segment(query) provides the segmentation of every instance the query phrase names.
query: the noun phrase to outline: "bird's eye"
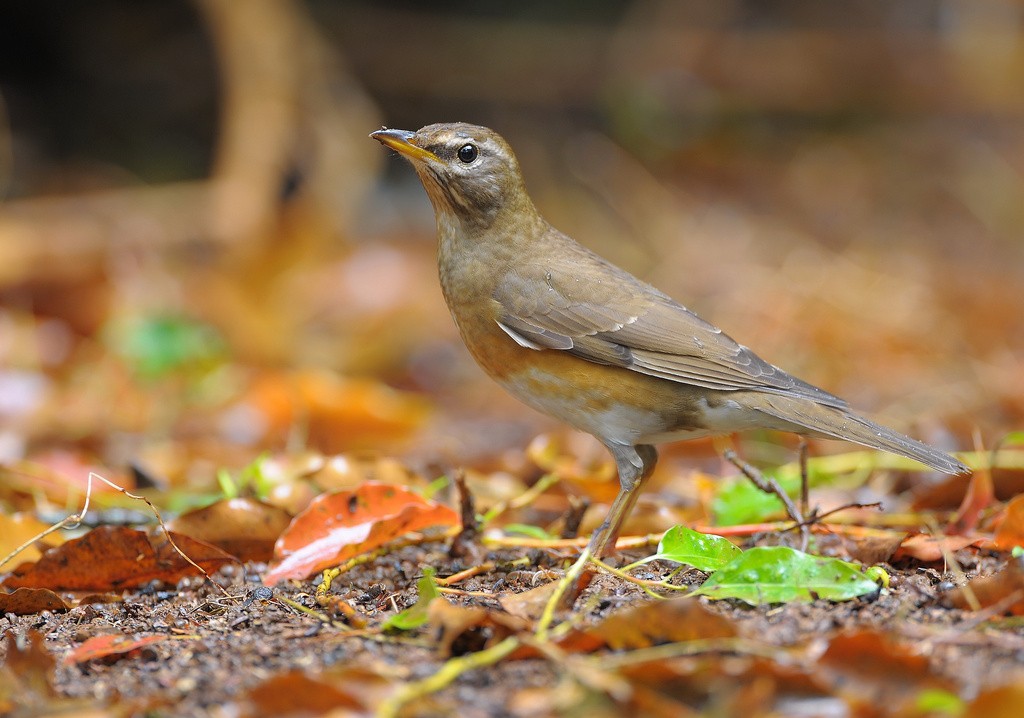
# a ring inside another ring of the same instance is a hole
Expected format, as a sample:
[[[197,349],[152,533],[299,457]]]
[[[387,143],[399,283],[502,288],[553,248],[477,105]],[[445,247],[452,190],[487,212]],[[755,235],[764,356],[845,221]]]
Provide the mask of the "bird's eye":
[[[478,157],[478,151],[476,146],[472,144],[466,144],[459,149],[457,154],[461,162],[468,164],[473,162]]]

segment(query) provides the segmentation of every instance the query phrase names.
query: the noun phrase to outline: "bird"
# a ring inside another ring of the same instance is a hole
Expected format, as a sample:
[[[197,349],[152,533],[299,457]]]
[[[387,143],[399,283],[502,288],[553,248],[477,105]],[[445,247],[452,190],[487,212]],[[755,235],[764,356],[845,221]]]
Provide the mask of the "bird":
[[[949,455],[855,413],[844,400],[774,366],[666,294],[605,259],[552,226],[542,216],[528,194],[516,155],[499,133],[482,126],[459,122],[432,124],[415,131],[383,128],[369,135],[411,163],[427,193],[435,215],[438,242],[437,261],[442,293],[465,345],[480,367],[507,391],[527,405],[597,438],[613,455],[620,486],[604,520],[593,533],[584,555],[601,558],[614,549],[617,537],[657,459],[656,444],[754,429],[773,429],[805,436],[840,439],[913,459],[944,474],[970,474],[970,467]]]

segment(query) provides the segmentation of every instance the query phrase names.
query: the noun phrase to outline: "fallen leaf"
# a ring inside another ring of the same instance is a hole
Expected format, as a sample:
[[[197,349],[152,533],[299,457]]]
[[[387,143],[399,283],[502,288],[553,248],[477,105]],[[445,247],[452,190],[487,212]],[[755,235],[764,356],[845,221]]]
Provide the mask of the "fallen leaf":
[[[746,551],[710,576],[694,593],[715,599],[737,598],[751,605],[810,601],[820,598],[836,601],[847,600],[878,591],[879,585],[866,575],[855,565],[836,559],[810,555],[787,547],[755,547]]]
[[[1018,718],[1021,714],[1021,707],[1024,703],[1024,684],[1014,684],[985,691],[979,694],[967,707],[961,718]]]
[[[994,542],[1000,549],[1008,551],[1017,546],[1024,547],[1024,494],[1015,497],[1008,502],[1003,512],[1002,519],[995,533]]]
[[[54,449],[34,454],[29,458],[3,468],[3,479],[0,483],[0,488],[5,492],[19,492],[32,496],[42,494],[54,504],[63,505],[81,500],[86,494],[90,473],[97,473],[130,491],[134,488],[133,478],[129,475],[96,465],[84,453],[61,449]],[[105,505],[110,497],[119,500],[121,492],[101,482],[93,482],[92,495],[94,505]]]
[[[977,577],[969,581],[966,586],[954,588],[943,596],[942,603],[947,606],[968,610],[974,609],[974,604],[968,595],[973,594],[979,608],[983,609],[1000,604],[1005,604],[1003,612],[1018,615],[1024,615],[1024,556],[1011,558],[1003,569],[993,575]]]
[[[263,578],[264,584],[273,585],[284,579],[301,579],[383,545],[410,532],[432,527],[456,527],[459,521],[457,513],[449,507],[430,501],[403,487],[368,482],[354,491],[326,494],[316,498],[305,511],[296,516],[275,544],[275,561]]]
[[[348,692],[323,681],[311,677],[301,671],[293,670],[275,675],[249,690],[246,696],[247,701],[252,704],[253,711],[242,715],[267,716],[322,715],[338,709],[350,709],[361,710],[366,707]]]
[[[17,615],[31,615],[45,610],[57,612],[67,611],[71,608],[61,597],[49,589],[41,588],[19,588],[12,593],[0,593],[0,615],[10,613]]]
[[[657,553],[643,560],[646,562],[659,559],[692,566],[702,571],[711,572],[720,569],[739,556],[743,551],[727,539],[717,535],[700,533],[684,526],[675,526],[667,531],[659,543]]]
[[[82,536],[48,551],[35,563],[21,565],[2,582],[4,586],[46,588],[57,590],[85,590],[102,591],[135,587],[153,580],[174,584],[185,575],[198,575],[198,571],[178,554],[162,534],[153,539],[145,532],[124,527],[99,527]],[[236,560],[217,548],[183,535],[171,534],[180,549],[207,572],[216,572],[222,565]]]
[[[907,715],[909,710],[899,710],[901,706],[910,706],[918,692],[925,689],[953,690],[953,681],[932,671],[928,658],[907,645],[895,641],[887,634],[870,629],[837,635],[832,638],[826,651],[817,661],[818,669],[823,677],[832,684],[835,691],[849,700],[871,706],[886,705],[893,715]]]
[[[0,667],[0,715],[13,715],[15,707],[32,711],[28,714],[41,715],[50,713],[45,708],[58,696],[53,684],[56,661],[45,647],[45,640],[39,632],[30,629],[20,640],[13,631],[5,631],[5,657]]]
[[[724,617],[706,610],[696,598],[681,597],[665,600],[648,602],[635,607],[615,612],[594,626],[571,634],[558,642],[564,650],[588,651],[607,646],[614,650],[627,650],[643,648],[660,644],[719,638],[730,638],[738,635],[734,624]]]
[[[549,582],[528,590],[515,593],[502,594],[499,598],[499,602],[503,609],[509,613],[525,620],[534,621],[540,618],[552,594],[558,585],[558,581],[549,581]]]
[[[152,635],[140,637],[120,634],[107,634],[90,638],[67,654],[63,660],[63,664],[75,664],[112,656],[124,656],[143,647],[166,640],[169,636],[161,635]]]
[[[362,716],[371,714],[371,709],[380,704],[393,690],[392,682],[378,673],[361,667],[342,666],[328,669],[317,675],[294,670],[276,674],[250,689],[231,712],[249,718],[268,716]]]
[[[382,383],[369,379],[346,378],[328,371],[306,370],[288,373],[267,372],[259,376],[249,388],[243,399],[229,411],[234,420],[255,415],[261,418],[244,429],[251,432],[255,427],[263,432],[262,441],[268,443],[285,440],[296,424],[302,424],[309,445],[327,453],[363,447],[377,447],[384,443],[405,440],[429,415],[429,404],[420,396],[395,390]]]
[[[50,524],[43,523],[30,514],[26,513],[16,513],[12,515],[0,514],[0,557],[5,556],[50,527]],[[21,552],[13,557],[7,562],[0,565],[0,573],[8,571],[20,563],[37,560],[42,554],[40,547],[33,545],[29,545]],[[46,543],[43,547],[60,545],[65,539],[57,531],[48,535],[43,539]]]
[[[512,615],[477,606],[456,606],[444,600],[435,600],[430,605],[428,611],[430,625],[439,630],[438,651],[440,656],[445,657],[479,651],[496,644],[510,635],[531,630],[532,623]]]
[[[208,506],[185,513],[167,524],[169,529],[215,546],[243,561],[267,562],[271,560],[275,542],[290,523],[291,517],[285,510],[253,499],[237,498],[218,501]]]
[[[979,470],[972,474],[962,501],[954,517],[946,528],[945,533],[949,535],[966,535],[977,529],[983,511],[995,501],[994,489],[990,470]]]
[[[904,540],[895,554],[895,558],[913,558],[926,563],[936,562],[944,559],[945,554],[954,552],[970,546],[982,545],[985,541],[984,537],[954,536],[946,536],[936,537],[925,534],[916,534]]]

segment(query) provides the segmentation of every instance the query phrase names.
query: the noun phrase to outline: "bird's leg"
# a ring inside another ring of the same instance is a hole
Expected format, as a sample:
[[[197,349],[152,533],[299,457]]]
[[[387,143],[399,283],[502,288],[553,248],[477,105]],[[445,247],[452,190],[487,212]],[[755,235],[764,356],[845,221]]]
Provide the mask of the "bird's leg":
[[[809,541],[809,528],[805,521],[804,516],[791,499],[774,478],[765,476],[756,468],[739,458],[733,450],[727,449],[723,454],[724,458],[732,464],[762,491],[777,496],[785,506],[788,515],[795,523],[795,527],[799,528],[801,535],[801,550],[806,552]]]
[[[594,532],[588,547],[591,556],[602,558],[612,552],[623,523],[631,512],[639,495],[642,484],[653,472],[657,459],[655,447],[647,445],[633,446],[612,445],[608,447],[615,458],[620,484],[620,489],[603,522]]]
[[[567,571],[567,577],[574,576],[573,584],[566,592],[561,602],[564,607],[570,607],[589,582],[591,575],[582,569],[591,557],[602,558],[613,550],[622,525],[634,507],[644,481],[651,475],[657,462],[657,453],[654,447],[649,445],[630,446],[626,445],[610,444],[609,448],[616,462],[620,485],[619,491],[605,519],[592,535],[590,542],[576,563]]]

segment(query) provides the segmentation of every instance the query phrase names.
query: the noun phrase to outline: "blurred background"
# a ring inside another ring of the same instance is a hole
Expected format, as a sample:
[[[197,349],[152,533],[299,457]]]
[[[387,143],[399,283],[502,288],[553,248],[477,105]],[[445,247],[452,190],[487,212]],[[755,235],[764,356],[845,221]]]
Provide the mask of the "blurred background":
[[[776,0],[377,3],[335,0],[93,0],[87,4],[42,0],[6,6],[0,29],[0,459],[8,482],[92,463],[120,472],[131,463],[163,478],[209,480],[217,467],[247,465],[260,450],[374,450],[441,465],[516,463],[508,454],[553,425],[505,396],[483,376],[460,345],[437,286],[432,215],[424,192],[408,165],[366,136],[380,126],[414,129],[433,122],[462,120],[494,127],[515,147],[537,205],[554,225],[669,293],[771,361],[846,398],[866,412],[946,449],[991,445],[1022,424],[1024,385],[1024,6],[1013,0],[907,0],[903,2]]]

